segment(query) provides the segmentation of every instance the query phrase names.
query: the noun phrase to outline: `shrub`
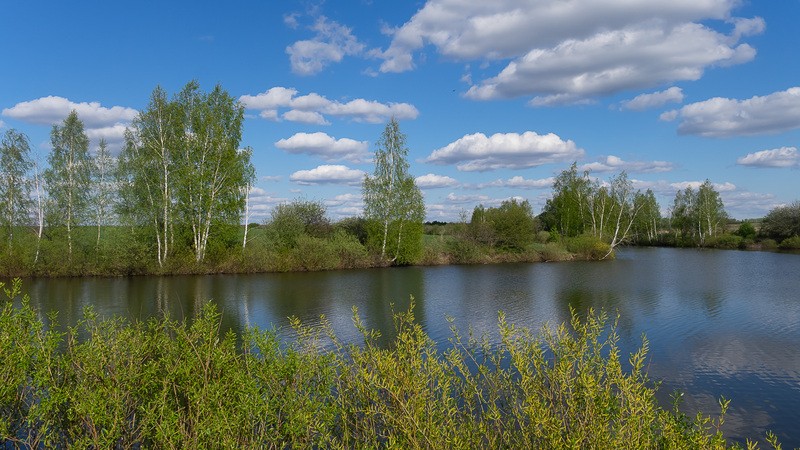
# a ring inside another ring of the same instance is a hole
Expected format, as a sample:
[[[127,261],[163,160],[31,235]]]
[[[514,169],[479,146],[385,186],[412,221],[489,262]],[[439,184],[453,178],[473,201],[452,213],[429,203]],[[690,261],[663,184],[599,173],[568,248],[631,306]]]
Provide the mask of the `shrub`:
[[[800,236],[794,236],[783,240],[778,247],[785,250],[800,250]]]
[[[729,401],[720,400],[721,412],[715,419],[699,414],[693,418],[658,405],[655,386],[646,375],[648,343],[644,337],[641,348],[626,359],[620,353],[615,324],[609,325],[605,314],[588,311],[582,319],[574,310],[570,322],[536,332],[512,325],[499,313],[500,343],[491,346],[486,339],[464,338],[455,330],[449,348],[443,352],[414,319],[413,308],[395,315],[395,337],[387,347],[380,344],[378,332],[367,330],[354,309],[354,322],[363,337],[363,345],[343,345],[326,323],[311,329],[292,319],[291,337],[282,342],[276,331],[248,330],[242,337],[220,331],[220,313],[209,303],[193,322],[177,322],[167,318],[132,324],[118,319],[100,320],[88,309],[84,320],[63,338],[58,332],[46,331],[25,298],[18,309],[5,300],[0,315],[0,441],[5,447],[40,448],[620,448],[725,448],[727,444],[720,430]],[[18,297],[18,284],[13,285],[8,297]]]
[[[716,248],[723,249],[738,249],[743,247],[743,239],[740,235],[727,234],[723,234],[718,236],[708,239],[705,246]]]
[[[578,236],[566,239],[566,246],[568,251],[577,255],[578,257],[586,259],[597,260],[604,258],[611,250],[610,245],[604,242],[599,238],[595,236],[587,234],[583,234]]]

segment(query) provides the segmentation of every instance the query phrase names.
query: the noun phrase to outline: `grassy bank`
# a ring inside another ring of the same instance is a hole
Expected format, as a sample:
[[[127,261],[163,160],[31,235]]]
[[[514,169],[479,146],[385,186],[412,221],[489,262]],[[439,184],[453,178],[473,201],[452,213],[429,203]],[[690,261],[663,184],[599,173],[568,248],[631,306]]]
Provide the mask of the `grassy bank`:
[[[627,448],[725,448],[727,443],[720,430],[728,402],[722,401],[719,415],[687,417],[677,409],[662,409],[655,399],[656,388],[644,370],[647,359],[647,341],[633,356],[621,356],[614,327],[602,314],[574,315],[571,323],[535,332],[510,325],[499,315],[500,344],[494,345],[454,333],[449,348],[442,352],[414,320],[413,309],[395,316],[397,336],[388,347],[378,346],[375,332],[365,329],[354,310],[354,323],[364,337],[361,345],[343,345],[329,327],[310,329],[294,321],[296,340],[281,343],[275,333],[251,329],[242,336],[220,335],[220,315],[210,303],[191,324],[165,319],[128,323],[120,319],[99,320],[89,311],[81,324],[64,335],[47,329],[15,286],[8,291],[0,315],[0,415],[0,439],[6,446],[30,448]]]

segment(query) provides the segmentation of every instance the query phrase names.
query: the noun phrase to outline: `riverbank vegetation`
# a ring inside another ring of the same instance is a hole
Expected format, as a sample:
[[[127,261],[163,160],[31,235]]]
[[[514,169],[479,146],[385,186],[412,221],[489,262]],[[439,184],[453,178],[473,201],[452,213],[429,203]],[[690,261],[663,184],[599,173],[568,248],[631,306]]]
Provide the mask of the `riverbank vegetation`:
[[[191,322],[179,322],[166,318],[130,323],[119,318],[100,319],[88,309],[79,325],[62,334],[31,307],[15,282],[0,302],[0,441],[5,447],[28,448],[650,448],[727,448],[722,428],[730,400],[720,399],[721,410],[713,415],[683,415],[677,403],[670,408],[661,407],[656,399],[657,385],[647,377],[647,341],[632,355],[621,355],[614,325],[601,313],[574,314],[570,323],[535,331],[516,327],[498,315],[500,342],[493,346],[485,339],[461,336],[455,328],[449,344],[436,345],[414,319],[413,309],[395,314],[395,336],[387,346],[379,346],[376,332],[365,328],[354,310],[354,323],[364,340],[357,344],[342,344],[328,325],[312,329],[292,320],[292,339],[282,341],[275,331],[249,330],[240,337],[220,329],[220,315],[211,303]],[[766,440],[777,446],[773,435]]]
[[[139,113],[126,131],[124,146],[115,158],[102,138],[93,153],[81,120],[75,110],[51,130],[51,149],[44,169],[33,156],[26,136],[12,129],[5,131],[0,147],[0,276],[62,276],[299,271],[423,264],[455,264],[610,259],[619,245],[657,245],[729,248],[800,249],[800,205],[796,203],[775,209],[757,225],[730,223],[720,196],[709,181],[677,192],[668,216],[663,218],[653,191],[637,191],[624,171],[605,181],[578,170],[576,162],[556,176],[551,196],[538,216],[526,199],[514,197],[492,205],[478,205],[457,223],[424,225],[425,209],[422,193],[409,172],[407,141],[396,120],[390,120],[376,143],[373,173],[362,180],[363,214],[333,222],[321,202],[301,198],[275,207],[266,221],[252,225],[249,194],[256,176],[250,148],[240,148],[244,108],[219,86],[206,93],[194,81],[170,98],[159,86],[152,93],[147,108]]]

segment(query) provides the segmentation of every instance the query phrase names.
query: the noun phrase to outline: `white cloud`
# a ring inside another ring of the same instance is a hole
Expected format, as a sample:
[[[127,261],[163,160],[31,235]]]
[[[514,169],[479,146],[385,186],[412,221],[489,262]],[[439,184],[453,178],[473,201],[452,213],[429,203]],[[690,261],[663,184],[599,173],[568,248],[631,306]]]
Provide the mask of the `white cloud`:
[[[580,171],[605,172],[615,172],[626,171],[630,173],[652,173],[667,172],[674,169],[674,164],[666,161],[625,161],[616,156],[610,155],[601,161],[585,164],[580,167]]]
[[[691,188],[696,191],[704,182],[698,181],[683,181],[681,182],[677,182],[669,183],[669,186],[676,190],[684,190],[687,188]],[[732,183],[728,182],[722,183],[712,183],[712,187],[718,192],[730,192],[736,190],[736,186]]]
[[[286,112],[282,115],[282,118],[289,121],[311,124],[322,125],[331,125],[320,113],[313,111],[302,111],[293,109]]]
[[[686,24],[668,28],[658,21],[634,25],[624,29],[603,32],[584,40],[568,40],[551,49],[535,49],[508,64],[498,75],[470,88],[466,95],[471,99],[485,100],[535,95],[533,105],[537,105],[537,99],[550,99],[547,105],[558,104],[551,99],[565,96],[569,103],[631,89],[645,88],[676,81],[699,79],[708,66],[742,63],[753,59],[756,51],[746,43],[733,47],[725,44],[730,38],[699,24]]]
[[[344,56],[361,54],[364,49],[364,45],[358,42],[351,29],[329,20],[323,16],[318,18],[312,29],[317,33],[313,39],[298,41],[285,49],[289,55],[293,73],[301,75],[312,75],[321,71],[330,64],[340,62]],[[297,26],[296,18],[293,17],[287,22],[288,16],[283,19],[289,26]]]
[[[384,122],[393,117],[399,120],[410,119],[416,119],[419,114],[418,110],[412,105],[407,103],[381,103],[377,101],[362,99],[356,99],[346,102],[334,101],[315,93],[298,96],[298,91],[292,88],[274,87],[262,93],[255,95],[242,95],[239,99],[247,109],[260,110],[259,115],[263,118],[277,121],[279,109],[291,110],[281,116],[286,120],[310,123],[327,124],[326,116],[349,118],[357,122],[378,123]]]
[[[634,110],[638,111],[660,107],[668,103],[682,103],[684,99],[684,95],[682,89],[678,87],[670,87],[669,89],[648,94],[641,94],[630,100],[623,101],[621,105],[621,109],[626,110]]]
[[[324,203],[328,210],[328,214],[335,218],[341,218],[361,215],[364,209],[363,198],[359,195],[348,193],[346,194],[341,194],[329,199],[324,200]]]
[[[551,177],[542,179],[527,179],[521,176],[515,176],[508,179],[501,179],[491,182],[478,185],[478,188],[493,187],[503,187],[521,189],[543,189],[552,188],[555,178]]]
[[[689,134],[707,137],[725,137],[774,133],[800,128],[800,87],[793,87],[784,91],[775,92],[765,96],[756,96],[743,100],[716,97],[704,101],[686,105],[679,109],[662,114],[661,119],[667,121],[679,119],[678,132],[682,134]]]
[[[4,121],[0,120],[0,129],[4,128],[6,125]]]
[[[429,173],[418,177],[414,180],[417,186],[422,189],[431,189],[449,187],[458,186],[460,183],[452,177],[433,174]]]
[[[249,222],[262,222],[269,217],[271,211],[277,204],[286,203],[290,199],[282,197],[277,197],[263,189],[258,187],[253,187],[249,192],[249,203],[250,213]]]
[[[21,102],[10,108],[3,109],[2,115],[30,123],[48,125],[56,124],[63,121],[74,109],[87,128],[100,128],[129,123],[138,114],[137,110],[131,108],[116,106],[109,108],[101,106],[98,102],[86,102],[76,103],[62,97],[54,96],[49,96],[25,102]]]
[[[800,167],[800,155],[796,147],[783,147],[775,149],[766,150],[750,153],[743,157],[737,158],[737,164],[747,166],[758,167],[783,168]]]
[[[429,0],[408,22],[391,31],[393,39],[387,50],[375,54],[383,59],[381,72],[400,72],[414,69],[414,54],[428,44],[433,45],[442,56],[459,61],[511,61],[502,72],[472,88],[467,96],[477,99],[504,98],[531,95],[537,97],[535,105],[558,104],[557,99],[569,99],[569,103],[595,96],[631,89],[651,87],[680,80],[694,80],[700,77],[705,69],[712,66],[736,64],[751,60],[756,52],[749,45],[737,43],[742,37],[762,32],[765,24],[761,18],[746,19],[732,18],[732,10],[741,3],[737,0],[676,0],[672,1],[628,0],[497,0],[486,2],[455,0]],[[732,30],[728,36],[703,25],[711,21],[727,21]]]
[[[447,145],[432,152],[425,162],[437,164],[455,164],[460,171],[484,171],[507,168],[514,169],[529,168],[549,163],[570,161],[582,157],[585,152],[576,146],[574,142],[570,140],[565,141],[555,134],[540,135],[534,132],[529,131],[522,134],[512,133],[498,133],[488,137],[481,133],[467,135]]]
[[[126,129],[126,126],[118,123],[113,125],[99,128],[87,128],[85,132],[88,138],[92,141],[96,142],[101,139],[105,139],[109,146],[109,151],[114,151],[117,149],[121,149],[124,142],[124,133]]]
[[[298,133],[287,139],[282,139],[276,142],[275,146],[290,153],[297,154],[307,154],[319,157],[328,161],[345,160],[356,163],[363,162],[369,158],[367,141],[358,141],[346,138],[337,139],[321,132],[314,133]]]
[[[470,203],[475,204],[482,203],[486,203],[490,201],[491,197],[484,195],[457,195],[451,192],[446,196],[445,201],[452,204],[465,204]]]
[[[773,194],[768,194],[749,192],[722,192],[721,195],[726,210],[733,218],[750,218],[763,217],[771,210],[780,205]]]
[[[303,185],[328,184],[344,184],[355,185],[361,183],[365,175],[363,171],[349,168],[343,165],[321,165],[313,169],[297,171],[290,175],[290,181]]]

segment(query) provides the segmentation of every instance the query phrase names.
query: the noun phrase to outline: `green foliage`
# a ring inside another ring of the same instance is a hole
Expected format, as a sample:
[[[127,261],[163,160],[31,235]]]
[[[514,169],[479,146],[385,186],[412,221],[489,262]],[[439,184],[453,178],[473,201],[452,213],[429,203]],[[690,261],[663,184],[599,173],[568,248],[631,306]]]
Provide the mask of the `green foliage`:
[[[775,208],[769,212],[762,222],[760,233],[769,238],[779,241],[793,236],[800,235],[800,201],[796,201],[791,204]]]
[[[741,236],[733,234],[729,234],[721,234],[706,241],[706,245],[710,247],[722,249],[737,249],[744,248],[744,240]]]
[[[794,236],[789,238],[788,238],[781,241],[778,247],[785,250],[800,250],[800,236]]]
[[[530,203],[526,200],[519,202],[515,199],[511,199],[502,202],[499,207],[486,209],[485,220],[492,225],[497,244],[500,248],[515,251],[521,251],[527,248],[534,240],[537,224]]]
[[[752,223],[748,221],[745,221],[740,224],[735,233],[735,234],[745,239],[754,239],[757,233],[755,228]]]
[[[566,239],[566,247],[568,251],[575,254],[583,259],[598,260],[602,259],[608,256],[611,251],[610,245],[599,238],[590,234],[584,234],[582,235]]]
[[[172,249],[176,233],[184,232],[190,236],[190,247],[198,264],[204,260],[214,224],[223,223],[238,223],[244,208],[247,187],[252,183],[253,173],[249,150],[239,151],[244,110],[243,106],[218,85],[210,93],[201,92],[197,82],[191,81],[170,102],[165,91],[158,86],[153,92],[147,109],[139,113],[125,135],[126,144],[120,156],[117,176],[120,187],[120,214],[131,224],[151,226],[156,240],[157,261],[161,267],[177,249]]]
[[[16,228],[27,224],[28,213],[32,204],[30,196],[31,184],[27,176],[33,165],[30,156],[30,146],[27,136],[13,129],[8,129],[4,134],[0,144],[0,227],[7,237],[8,256],[11,256],[14,234]]]
[[[706,240],[713,238],[724,231],[724,225],[727,219],[727,214],[719,194],[714,188],[710,181],[706,180],[696,191],[690,187],[676,193],[671,212],[671,225],[681,245],[696,245],[703,246],[707,245]]]
[[[425,216],[424,203],[421,192],[408,172],[406,137],[399,129],[398,123],[393,117],[385,128],[377,144],[375,155],[375,167],[373,175],[365,177],[362,186],[365,209],[365,217],[368,221],[379,223],[381,227],[368,226],[368,242],[380,242],[380,256],[398,264],[407,264],[415,260],[421,252],[422,224]]]
[[[45,184],[50,201],[50,216],[52,226],[65,226],[69,261],[73,256],[73,238],[72,231],[78,225],[82,224],[88,213],[90,185],[91,159],[88,152],[89,140],[84,131],[84,124],[78,117],[77,112],[73,110],[64,120],[61,125],[54,125],[51,131],[51,152],[48,157],[49,167],[44,174]]]
[[[283,203],[276,206],[271,213],[271,220],[267,223],[270,232],[274,233],[276,241],[281,248],[290,248],[296,246],[299,236],[304,235],[319,238],[327,237],[332,232],[332,226],[326,215],[326,207],[319,201],[296,200],[290,203]]]
[[[720,400],[720,413],[715,420],[702,414],[688,418],[678,408],[662,409],[656,400],[656,388],[646,375],[648,343],[645,338],[640,349],[626,358],[619,351],[615,324],[609,325],[605,315],[588,311],[583,319],[575,311],[569,324],[543,327],[539,333],[510,324],[499,314],[500,343],[491,346],[485,338],[463,338],[454,327],[449,348],[442,352],[414,319],[413,308],[395,315],[395,336],[388,346],[380,345],[378,332],[367,330],[354,309],[354,324],[364,337],[361,345],[342,345],[325,320],[320,328],[307,328],[292,318],[292,339],[281,342],[276,331],[250,330],[240,337],[220,330],[220,313],[209,303],[192,322],[176,322],[168,318],[132,323],[116,319],[103,320],[87,309],[84,320],[64,336],[46,329],[24,297],[17,308],[5,299],[0,316],[0,443],[23,448],[641,448],[725,448],[727,444],[720,430],[730,401]],[[19,298],[19,282],[6,291],[9,298]],[[772,434],[767,441],[780,446]]]

